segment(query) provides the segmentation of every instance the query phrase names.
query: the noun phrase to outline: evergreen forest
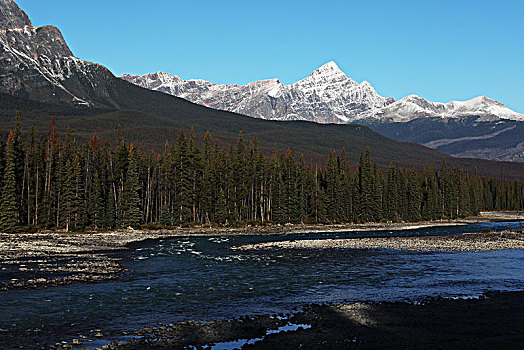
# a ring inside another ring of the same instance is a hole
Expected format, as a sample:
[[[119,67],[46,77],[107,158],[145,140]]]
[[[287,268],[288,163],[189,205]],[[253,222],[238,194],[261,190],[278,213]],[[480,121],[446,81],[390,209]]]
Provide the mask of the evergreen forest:
[[[388,169],[378,168],[372,159],[370,149],[362,146],[359,164],[348,164],[344,150],[329,152],[325,164],[306,164],[302,156],[290,150],[274,150],[270,155],[261,152],[256,138],[245,140],[240,132],[236,146],[226,147],[219,145],[208,132],[199,142],[193,130],[180,130],[174,145],[166,142],[163,152],[141,149],[127,143],[119,130],[113,141],[99,139],[96,133],[88,140],[77,138],[69,128],[65,134],[58,134],[55,119],[51,119],[47,134],[22,131],[20,118],[17,114],[14,128],[0,146],[0,232],[28,232],[40,229],[63,229],[67,231],[80,231],[89,229],[144,228],[203,225],[293,224],[391,222],[452,219],[475,215],[482,210],[514,210],[524,208],[524,180],[506,180],[502,177],[488,178],[469,173],[458,166],[443,164],[421,170],[400,168],[392,164]]]

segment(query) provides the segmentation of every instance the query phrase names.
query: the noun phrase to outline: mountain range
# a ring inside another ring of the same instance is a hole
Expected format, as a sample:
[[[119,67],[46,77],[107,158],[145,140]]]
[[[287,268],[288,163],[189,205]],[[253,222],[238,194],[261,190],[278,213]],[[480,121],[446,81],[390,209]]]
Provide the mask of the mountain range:
[[[394,99],[380,96],[368,81],[357,83],[342,72],[335,62],[331,61],[316,70],[309,76],[293,84],[285,85],[277,79],[257,81],[242,86],[230,84],[215,84],[201,79],[195,80],[184,80],[177,76],[162,72],[139,76],[124,74],[120,78],[142,87],[180,97],[195,103],[216,109],[229,111],[257,118],[282,121],[301,120],[319,123],[337,123],[341,124],[356,123],[366,125],[387,136],[404,141],[417,142],[459,156],[468,156],[508,160],[524,160],[524,145],[518,136],[524,129],[524,115],[513,111],[502,104],[485,96],[480,96],[468,101],[452,101],[447,103],[431,102],[419,96],[411,95],[396,101]],[[494,141],[494,145],[484,147],[485,140]],[[413,130],[414,124],[421,131]],[[453,130],[448,126],[453,124]]]
[[[299,121],[283,122],[254,118],[237,113],[210,108],[163,92],[149,90],[116,77],[104,66],[79,59],[70,50],[58,28],[51,26],[36,28],[25,13],[12,0],[0,0],[0,132],[5,135],[11,127],[16,110],[20,111],[24,128],[34,126],[39,133],[46,134],[51,116],[55,116],[60,130],[65,131],[68,125],[81,137],[91,137],[95,131],[101,137],[114,137],[118,125],[128,141],[143,145],[150,149],[162,150],[166,140],[173,144],[180,129],[194,127],[197,135],[203,135],[207,129],[223,145],[234,145],[241,130],[246,138],[257,136],[261,149],[269,152],[275,147],[292,149],[303,154],[309,163],[322,163],[330,149],[345,149],[351,163],[356,165],[362,144],[369,145],[375,160],[383,168],[394,162],[406,167],[425,167],[445,161],[449,164],[456,164],[471,170],[478,168],[480,175],[499,175],[501,171],[515,179],[524,176],[524,163],[498,162],[475,159],[459,159],[421,145],[397,141],[381,135],[362,125],[325,124]],[[323,68],[331,72],[329,84],[323,71],[312,79],[300,81],[300,93],[314,105],[319,85],[325,85],[324,96],[332,96],[332,102],[318,101],[317,109],[325,109],[326,122],[341,119],[330,111],[332,106],[339,104],[351,107],[355,115],[373,108],[386,108],[394,104],[392,100],[378,96],[368,83],[357,84],[341,74],[334,64],[329,64]],[[274,97],[289,93],[294,100],[293,91],[275,89],[269,91]],[[337,96],[335,91],[350,89],[354,97]],[[308,110],[309,104],[302,102],[294,108]],[[359,99],[367,101],[358,105],[351,102]],[[284,103],[281,108],[289,108]]]
[[[125,80],[148,89],[159,91],[183,98],[195,103],[222,110],[226,110],[258,118],[276,120],[302,120],[320,123],[349,123],[367,119],[385,122],[406,122],[422,117],[457,118],[467,116],[477,116],[487,121],[504,119],[524,121],[524,115],[514,112],[497,101],[481,96],[468,101],[452,101],[448,103],[434,103],[415,95],[408,96],[398,101],[380,96],[368,81],[357,83],[342,72],[335,62],[331,61],[317,69],[308,77],[290,85],[285,85],[277,79],[257,81],[242,86],[230,84],[214,84],[201,79],[193,80],[185,80],[165,72],[159,72],[140,76],[125,74],[119,76]]]

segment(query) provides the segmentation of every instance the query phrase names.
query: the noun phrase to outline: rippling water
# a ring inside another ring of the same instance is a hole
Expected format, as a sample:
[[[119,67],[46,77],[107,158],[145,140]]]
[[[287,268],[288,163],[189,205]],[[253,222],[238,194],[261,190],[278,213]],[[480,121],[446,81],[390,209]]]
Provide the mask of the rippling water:
[[[524,290],[524,250],[512,250],[485,252],[402,252],[390,250],[339,250],[241,253],[228,250],[230,246],[266,241],[320,238],[454,234],[469,232],[480,232],[485,226],[497,231],[508,227],[508,223],[489,223],[464,226],[374,233],[363,232],[269,236],[205,237],[181,238],[135,244],[132,250],[114,253],[124,259],[124,265],[131,271],[120,280],[88,284],[81,284],[44,289],[0,292],[0,348],[17,343],[32,344],[71,339],[95,329],[101,329],[106,338],[120,338],[123,332],[163,323],[194,319],[203,320],[234,317],[240,315],[288,312],[302,304],[345,301],[415,300],[430,296],[446,296],[455,297],[476,296],[490,290]]]

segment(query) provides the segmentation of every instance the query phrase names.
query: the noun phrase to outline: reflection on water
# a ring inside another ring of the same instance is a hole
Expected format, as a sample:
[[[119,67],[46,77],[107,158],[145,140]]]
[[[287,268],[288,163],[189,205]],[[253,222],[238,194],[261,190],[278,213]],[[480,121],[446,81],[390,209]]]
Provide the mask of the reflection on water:
[[[524,250],[513,250],[486,252],[402,252],[388,250],[315,250],[280,252],[233,252],[227,247],[256,242],[294,239],[362,237],[374,236],[456,234],[466,232],[481,232],[484,227],[502,231],[509,223],[489,223],[464,226],[374,233],[364,232],[270,236],[206,237],[184,238],[147,242],[135,245],[133,250],[117,253],[130,271],[124,278],[114,281],[66,286],[44,289],[0,292],[0,347],[4,347],[15,339],[34,343],[38,340],[69,340],[96,329],[101,329],[105,337],[121,336],[122,332],[154,325],[192,319],[204,320],[233,317],[238,315],[287,312],[306,303],[349,301],[412,300],[435,295],[456,297],[475,296],[490,290],[524,290]]]

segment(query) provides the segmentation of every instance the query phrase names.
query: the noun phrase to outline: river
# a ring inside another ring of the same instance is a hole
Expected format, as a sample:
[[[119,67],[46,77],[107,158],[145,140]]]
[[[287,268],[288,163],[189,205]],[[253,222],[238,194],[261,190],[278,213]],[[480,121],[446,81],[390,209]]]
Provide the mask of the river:
[[[360,232],[263,236],[197,237],[142,242],[134,245],[128,250],[110,253],[123,259],[123,263],[129,272],[120,280],[28,290],[0,291],[0,348],[4,349],[21,345],[37,348],[61,340],[70,341],[80,335],[93,335],[93,330],[100,330],[103,338],[81,345],[91,348],[105,344],[111,339],[124,340],[123,332],[163,323],[167,324],[185,320],[206,320],[236,317],[242,315],[288,313],[305,304],[364,301],[420,300],[431,296],[454,297],[475,297],[487,291],[524,290],[524,250],[510,250],[483,252],[418,252],[385,250],[316,250],[277,252],[233,252],[227,247],[250,243],[292,239],[443,235],[452,235],[469,232],[481,232],[485,227],[499,232],[509,226],[518,227],[517,223],[478,223],[464,226],[443,227],[387,232]]]

